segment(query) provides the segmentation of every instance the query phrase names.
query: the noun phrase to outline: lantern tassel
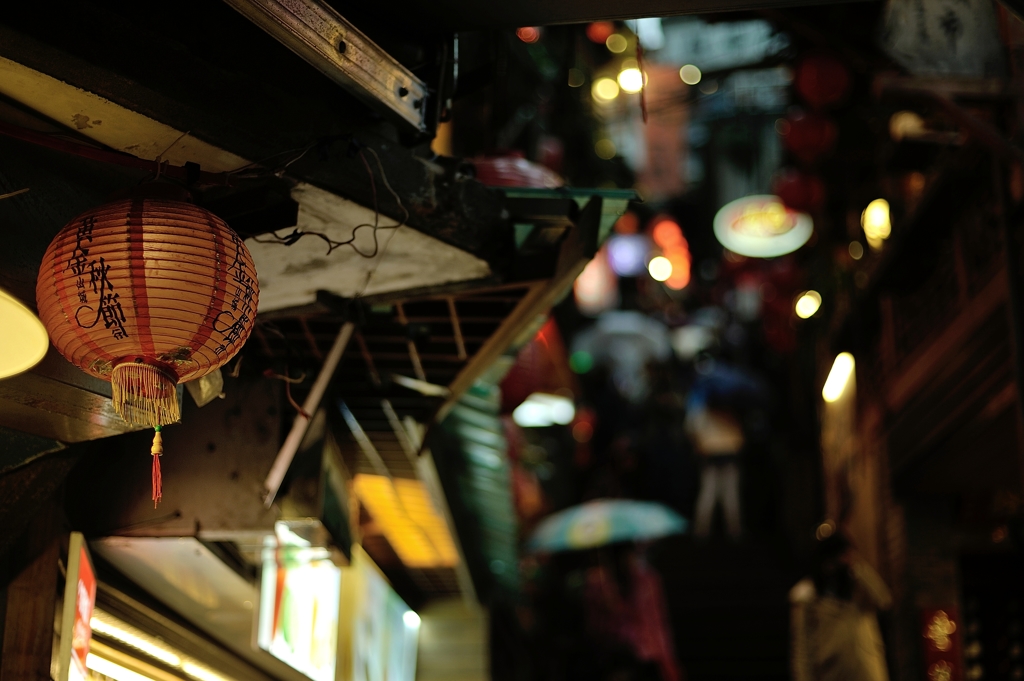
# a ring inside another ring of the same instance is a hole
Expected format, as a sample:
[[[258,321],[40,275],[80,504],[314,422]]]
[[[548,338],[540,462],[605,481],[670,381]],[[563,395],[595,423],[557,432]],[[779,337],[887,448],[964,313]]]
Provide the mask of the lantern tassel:
[[[114,410],[129,424],[143,426],[161,426],[176,422],[181,419],[176,389],[177,379],[169,376],[158,367],[138,362],[126,362],[115,367],[111,373],[112,399]]]
[[[155,432],[151,450],[152,458],[152,497],[155,509],[157,507],[162,498],[162,476],[160,458],[163,452],[161,426],[154,427]]]

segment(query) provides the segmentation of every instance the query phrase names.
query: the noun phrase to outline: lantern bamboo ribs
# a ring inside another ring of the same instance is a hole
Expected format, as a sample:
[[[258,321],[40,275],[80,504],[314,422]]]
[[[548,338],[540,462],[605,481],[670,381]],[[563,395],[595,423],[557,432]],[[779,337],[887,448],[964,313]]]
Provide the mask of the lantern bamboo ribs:
[[[114,407],[125,420],[136,425],[165,425],[179,419],[174,385],[197,378],[223,365],[241,348],[253,328],[258,302],[258,287],[252,258],[240,238],[219,217],[187,202],[148,199],[130,199],[107,204],[77,217],[54,238],[43,260],[37,285],[37,301],[40,315],[58,351],[88,374],[114,382]]]
[[[243,241],[217,215],[184,201],[148,198],[133,198],[109,203],[89,211],[72,220],[51,242],[38,273],[36,296],[40,316],[57,351],[88,374],[111,382],[114,410],[129,424],[158,427],[180,420],[176,384],[201,377],[223,365],[240,350],[254,327],[259,293],[254,263]],[[154,444],[154,500],[159,499],[157,449]]]

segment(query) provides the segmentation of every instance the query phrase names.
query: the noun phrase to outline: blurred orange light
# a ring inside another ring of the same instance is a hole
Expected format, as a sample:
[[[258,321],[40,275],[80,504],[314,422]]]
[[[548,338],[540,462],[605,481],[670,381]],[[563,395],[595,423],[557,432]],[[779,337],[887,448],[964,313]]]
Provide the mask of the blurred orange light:
[[[585,443],[590,441],[593,435],[593,427],[588,421],[578,421],[572,428],[572,435],[575,440],[580,443]]]
[[[539,27],[522,27],[516,30],[516,34],[519,39],[526,43],[535,43],[540,39],[541,33]]]
[[[625,235],[632,234],[636,234],[639,230],[639,219],[635,213],[627,212],[620,217],[615,223],[614,228],[616,233]]]
[[[664,219],[655,224],[651,234],[653,241],[659,246],[664,249],[676,247],[685,243],[681,230],[678,224],[672,220],[668,219]]]
[[[353,480],[354,491],[402,562],[408,567],[428,568],[433,567],[451,567],[458,564],[458,554],[444,518],[436,510],[424,485],[416,479],[390,479],[380,475],[357,474]]]
[[[589,40],[597,44],[604,44],[610,35],[615,32],[615,27],[613,23],[608,21],[596,21],[589,24],[586,29],[586,34]]]
[[[687,247],[681,247],[664,252],[664,256],[668,258],[672,265],[672,276],[664,282],[666,286],[674,290],[680,290],[684,288],[689,284],[691,277],[691,255]]]

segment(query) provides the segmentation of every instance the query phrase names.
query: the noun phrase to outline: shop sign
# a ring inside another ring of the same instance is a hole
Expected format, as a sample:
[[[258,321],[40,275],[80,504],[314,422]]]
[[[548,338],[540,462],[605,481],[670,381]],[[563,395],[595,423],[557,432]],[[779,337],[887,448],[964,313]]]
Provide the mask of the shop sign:
[[[813,231],[813,222],[810,216],[787,208],[776,195],[756,195],[746,197],[729,203],[720,209],[714,219],[714,230],[716,238],[726,249],[743,256],[759,258],[777,257],[797,250],[809,240]]]
[[[97,583],[95,574],[83,535],[76,532],[71,534],[69,548],[62,616],[62,623],[58,665],[59,672],[58,681],[84,681],[90,677],[86,667],[91,641],[91,621],[96,597]]]
[[[335,675],[341,571],[332,561],[328,549],[315,546],[291,530],[285,522],[277,522],[275,528],[275,536],[266,540],[263,552],[263,567],[257,638],[258,646],[315,681],[334,681]]]

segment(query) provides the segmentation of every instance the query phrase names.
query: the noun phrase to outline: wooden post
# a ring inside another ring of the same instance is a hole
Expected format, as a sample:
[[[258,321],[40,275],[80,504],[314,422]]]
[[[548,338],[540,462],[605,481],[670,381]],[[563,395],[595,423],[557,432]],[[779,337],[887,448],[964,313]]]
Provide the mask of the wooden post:
[[[0,658],[0,681],[43,681],[49,679],[54,633],[54,620],[58,589],[60,547],[62,538],[59,507],[52,500],[42,508],[11,553],[12,571],[15,575],[7,587],[6,611],[4,619],[3,643]],[[19,561],[18,557],[24,557],[25,562]]]

